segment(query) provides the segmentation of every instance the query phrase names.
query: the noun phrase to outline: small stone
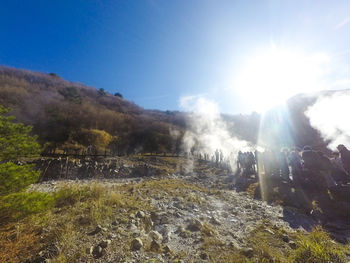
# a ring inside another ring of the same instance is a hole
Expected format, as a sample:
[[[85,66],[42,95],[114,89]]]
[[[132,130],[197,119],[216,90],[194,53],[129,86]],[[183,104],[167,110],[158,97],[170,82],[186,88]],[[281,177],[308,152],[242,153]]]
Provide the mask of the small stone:
[[[93,252],[94,246],[90,246],[92,247],[86,249],[86,253],[88,254],[92,254]]]
[[[91,232],[87,234],[90,235],[94,235],[102,231],[107,231],[107,229],[102,227],[99,225],[95,226],[97,227]]]
[[[139,250],[143,247],[143,243],[141,239],[139,238],[135,238],[131,243],[131,250]]]
[[[151,251],[156,252],[160,251],[161,247],[159,243],[157,241],[153,240],[151,243],[150,248]]]
[[[208,260],[208,255],[204,252],[203,252],[200,254],[200,258],[203,260]]]
[[[288,242],[289,246],[293,249],[297,249],[295,248],[297,247],[295,242],[294,241],[290,241]]]
[[[282,240],[285,242],[289,242],[289,236],[287,234],[283,234],[282,236]]]
[[[163,248],[163,252],[166,254],[171,254],[172,252],[172,251],[168,245],[165,245]]]
[[[94,246],[96,247],[93,247],[92,252],[91,254],[95,257],[93,258],[98,258],[102,257],[103,253],[103,251],[102,247],[98,246]]]
[[[187,229],[193,232],[198,231],[200,231],[203,226],[202,222],[200,220],[196,219],[192,219],[187,227]]]
[[[254,250],[251,248],[245,248],[241,250],[241,254],[242,254],[247,257],[249,258],[253,257],[254,253]]]
[[[221,225],[221,223],[217,218],[213,217],[211,217],[210,222],[211,223],[215,225]]]
[[[145,213],[143,211],[139,211],[136,213],[136,217],[140,218],[144,218],[145,217]]]
[[[272,235],[276,234],[273,232],[273,231],[269,229],[266,229],[264,230]]]
[[[162,236],[159,232],[155,231],[152,231],[149,233],[149,237],[153,240],[157,241],[162,240]]]
[[[224,211],[224,212],[221,213],[221,217],[222,215],[225,219],[226,218],[230,215],[228,213]]]
[[[104,249],[109,245],[111,244],[111,240],[107,239],[108,240],[104,240],[99,243],[99,246]]]
[[[113,233],[111,233],[107,235],[108,240],[109,239],[113,239],[117,237],[117,235]]]

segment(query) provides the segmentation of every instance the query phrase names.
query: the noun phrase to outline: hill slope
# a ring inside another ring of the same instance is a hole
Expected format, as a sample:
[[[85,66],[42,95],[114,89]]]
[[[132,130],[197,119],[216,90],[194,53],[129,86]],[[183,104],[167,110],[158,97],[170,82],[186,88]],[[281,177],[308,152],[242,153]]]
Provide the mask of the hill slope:
[[[18,121],[33,125],[33,132],[38,135],[41,143],[49,143],[52,148],[59,147],[63,148],[84,149],[90,144],[101,150],[109,145],[110,150],[118,151],[118,153],[126,153],[131,152],[136,148],[141,148],[145,151],[175,151],[177,146],[173,144],[174,139],[171,134],[171,130],[177,130],[177,137],[181,137],[185,123],[183,114],[176,112],[148,111],[118,96],[114,96],[100,88],[100,90],[77,83],[68,82],[51,73],[47,74],[15,69],[7,67],[0,67],[0,104],[13,109],[11,114],[15,115]],[[122,141],[128,145],[121,145]]]

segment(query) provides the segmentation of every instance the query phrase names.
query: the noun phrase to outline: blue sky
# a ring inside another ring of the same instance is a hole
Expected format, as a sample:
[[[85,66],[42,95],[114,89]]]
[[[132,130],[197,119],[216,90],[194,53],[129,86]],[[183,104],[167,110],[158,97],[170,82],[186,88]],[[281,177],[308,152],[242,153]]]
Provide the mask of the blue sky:
[[[265,1],[261,0],[251,1],[229,1],[189,0],[179,1],[150,0],[140,1],[40,0],[0,0],[0,64],[42,72],[54,72],[65,79],[104,89],[112,93],[119,92],[127,99],[149,109],[178,110],[182,98],[192,97],[205,97],[216,102],[222,112],[230,113],[249,112],[255,109],[254,103],[249,103],[250,97],[255,95],[254,89],[247,89],[236,81],[243,67],[248,78],[257,79],[254,84],[258,90],[259,80],[254,63],[264,64],[253,59],[261,54],[269,53],[269,49],[290,50],[304,56],[322,53],[331,58],[327,63],[327,76],[321,80],[327,84],[319,88],[346,88],[350,81],[348,62],[350,55],[350,1]],[[303,86],[288,93],[288,95],[303,91]],[[294,77],[286,74],[285,82]]]

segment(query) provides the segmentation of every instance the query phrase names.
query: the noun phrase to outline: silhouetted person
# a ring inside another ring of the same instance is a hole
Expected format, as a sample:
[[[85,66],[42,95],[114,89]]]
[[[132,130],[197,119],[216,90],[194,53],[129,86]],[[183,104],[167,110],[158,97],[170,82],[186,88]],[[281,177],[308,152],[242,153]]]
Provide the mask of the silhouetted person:
[[[304,168],[310,170],[315,171],[319,171],[320,169],[319,156],[317,152],[313,150],[312,149],[310,146],[305,146],[303,149],[302,154],[303,164]]]
[[[282,178],[285,180],[290,181],[289,174],[289,168],[287,160],[288,152],[288,150],[286,149],[282,149],[278,157],[279,166]]]
[[[301,177],[302,173],[302,161],[301,157],[299,153],[299,149],[297,148],[292,148],[288,155],[288,162],[291,167],[291,172],[293,180],[294,183],[298,185],[300,182]]]
[[[350,151],[343,145],[341,144],[337,146],[337,148],[340,154],[343,165],[344,168],[347,173],[350,174]]]
[[[333,156],[330,160],[333,166],[332,172],[332,176],[335,180],[337,183],[341,184],[341,183],[345,184],[345,183],[349,182],[350,177],[346,172],[343,166],[343,164],[338,152],[333,152],[332,155]]]
[[[220,155],[219,162],[223,162],[224,161],[224,157],[223,152],[221,149],[219,153],[221,154]]]
[[[243,154],[240,150],[238,153],[237,162],[237,168],[240,169],[238,168],[243,168]]]
[[[218,149],[216,149],[215,154],[215,161],[217,165],[218,163],[220,158],[220,154]]]
[[[327,188],[330,189],[334,188],[337,185],[335,181],[331,175],[333,167],[329,158],[322,153],[323,152],[318,151],[319,159],[320,173],[323,177],[325,181]]]

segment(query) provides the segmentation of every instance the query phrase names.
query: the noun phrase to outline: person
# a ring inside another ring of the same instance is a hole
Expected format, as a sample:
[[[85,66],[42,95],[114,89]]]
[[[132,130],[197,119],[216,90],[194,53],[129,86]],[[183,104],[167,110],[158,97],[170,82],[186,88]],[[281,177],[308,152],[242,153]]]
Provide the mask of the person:
[[[290,171],[289,170],[288,161],[287,163],[288,149],[286,148],[282,148],[278,156],[278,160],[280,172],[283,179],[287,181],[290,181],[289,176]]]
[[[302,160],[300,154],[299,155],[300,149],[296,147],[294,148],[292,148],[290,152],[288,154],[288,162],[291,168],[291,172],[293,181],[297,186],[298,184],[299,186],[301,177],[302,171]]]
[[[237,169],[242,169],[243,167],[243,154],[240,150],[238,153],[237,162]]]
[[[219,156],[220,154],[218,149],[216,149],[215,154],[215,161],[217,165],[219,161]]]
[[[333,166],[332,172],[332,176],[336,181],[337,183],[341,184],[341,183],[345,184],[350,181],[350,177],[346,172],[343,166],[343,164],[338,152],[334,151],[332,154],[333,157],[330,159]]]
[[[348,175],[349,173],[350,175],[350,151],[343,145],[341,144],[337,146],[337,148],[340,154],[343,165],[344,168]]]
[[[221,149],[219,153],[220,154],[219,158],[219,162],[222,163],[224,161],[224,157],[223,152]]]
[[[304,146],[302,153],[303,167],[308,170],[316,170],[316,171],[320,170],[319,156],[316,151],[313,150],[312,147],[308,146]]]
[[[319,155],[319,159],[320,173],[322,175],[326,185],[328,189],[332,189],[336,187],[337,186],[336,182],[332,176],[332,171],[333,167],[329,158],[322,152],[318,151],[317,154]]]
[[[309,146],[305,146],[302,151],[303,167],[305,169],[307,177],[302,179],[309,181],[313,184],[312,185],[324,187],[325,185],[329,189],[336,186],[335,181],[330,177],[331,171],[331,164],[329,159],[320,152],[315,151]],[[321,175],[321,177],[318,176]]]

